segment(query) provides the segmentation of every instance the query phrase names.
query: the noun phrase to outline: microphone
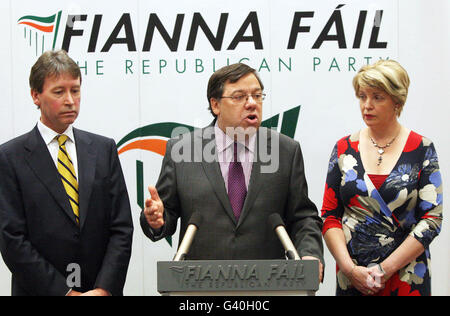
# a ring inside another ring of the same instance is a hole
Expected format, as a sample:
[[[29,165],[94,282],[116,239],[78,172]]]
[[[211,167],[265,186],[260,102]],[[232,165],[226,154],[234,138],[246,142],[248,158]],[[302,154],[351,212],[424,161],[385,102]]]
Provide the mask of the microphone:
[[[285,228],[284,222],[281,217],[278,213],[273,213],[268,217],[268,222],[271,228],[278,236],[285,250],[288,259],[300,260],[300,257],[289,236]]]
[[[195,235],[198,229],[202,222],[202,217],[201,213],[197,211],[191,217],[188,223],[188,226],[178,250],[173,260],[175,261],[179,261],[184,260],[184,259],[188,252]]]

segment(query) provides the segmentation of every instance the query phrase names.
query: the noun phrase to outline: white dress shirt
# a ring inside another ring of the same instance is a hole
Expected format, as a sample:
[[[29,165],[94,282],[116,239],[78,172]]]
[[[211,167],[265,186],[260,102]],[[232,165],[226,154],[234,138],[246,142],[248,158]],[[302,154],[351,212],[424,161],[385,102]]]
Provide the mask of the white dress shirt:
[[[63,134],[68,136],[65,146],[68,153],[73,164],[77,178],[78,180],[78,172],[77,155],[74,135],[73,134],[73,128],[71,124],[62,134],[60,134],[54,131],[45,125],[40,121],[38,121],[37,127],[44,141],[55,164],[57,169],[57,162],[59,149],[59,145],[56,137]]]

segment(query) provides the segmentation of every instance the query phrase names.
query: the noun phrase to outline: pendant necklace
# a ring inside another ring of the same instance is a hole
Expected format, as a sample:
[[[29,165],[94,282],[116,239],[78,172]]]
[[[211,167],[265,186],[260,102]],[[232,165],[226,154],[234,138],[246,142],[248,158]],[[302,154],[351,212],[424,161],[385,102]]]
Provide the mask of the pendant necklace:
[[[381,156],[385,153],[385,149],[391,145],[395,140],[398,135],[398,133],[390,142],[383,146],[378,145],[369,134],[369,137],[373,145],[376,147],[379,154],[377,166],[378,166],[382,163],[383,157]]]

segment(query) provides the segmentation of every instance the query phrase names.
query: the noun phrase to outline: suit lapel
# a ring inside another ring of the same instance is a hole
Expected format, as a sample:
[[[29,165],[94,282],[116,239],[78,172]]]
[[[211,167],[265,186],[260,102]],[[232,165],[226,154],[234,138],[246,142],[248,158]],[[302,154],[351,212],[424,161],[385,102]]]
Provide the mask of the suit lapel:
[[[237,224],[228,195],[226,189],[223,177],[219,165],[215,141],[215,136],[213,132],[210,138],[202,136],[207,135],[209,136],[210,132],[205,132],[205,130],[210,128],[214,129],[214,125],[211,125],[201,130],[202,134],[200,135],[194,133],[194,137],[201,138],[202,144],[202,149],[198,146],[194,146],[196,153],[197,157],[203,157],[202,161],[202,165],[205,173],[211,185],[215,192],[217,197],[221,203],[226,213],[231,219],[235,224]],[[209,154],[209,149],[214,152],[215,158],[212,162],[205,162],[203,150],[207,148]]]
[[[25,159],[37,177],[44,185],[56,201],[57,203],[76,225],[76,221],[64,188],[59,174],[52,158],[44,141],[39,132],[36,126],[30,133],[25,148],[26,154]]]
[[[217,152],[215,152],[216,159],[212,162],[206,162],[202,158],[202,165],[206,175],[218,198],[222,204],[226,212],[236,225],[238,228],[251,211],[254,203],[262,187],[263,181],[263,176],[261,173],[261,161],[259,155],[258,149],[260,145],[260,132],[263,127],[261,127],[256,136],[256,143],[252,168],[247,194],[239,220],[239,222],[236,221],[226,189],[220,168],[217,157]],[[196,135],[193,137],[201,137],[203,143],[202,150],[206,147],[211,148],[216,151],[214,132],[211,138],[206,138],[202,136],[205,129],[202,130],[202,135]],[[266,130],[267,138],[267,152],[270,153],[271,149],[271,134],[270,130]],[[197,155],[203,155],[203,153],[197,152]],[[196,146],[195,150],[200,150]],[[206,128],[212,128],[210,126]]]
[[[92,140],[85,134],[74,128],[74,134],[77,151],[79,192],[80,212],[80,229],[82,229],[86,219],[90,197],[91,195],[95,176],[96,162],[96,153],[95,149],[92,145]]]
[[[251,211],[256,198],[263,185],[263,181],[261,171],[261,161],[259,156],[260,136],[261,127],[258,131],[256,137],[256,143],[254,151],[254,160],[252,165],[252,169],[249,183],[247,195],[242,209],[241,215],[239,219],[238,226],[239,227]],[[270,151],[270,131],[267,131],[267,147]]]

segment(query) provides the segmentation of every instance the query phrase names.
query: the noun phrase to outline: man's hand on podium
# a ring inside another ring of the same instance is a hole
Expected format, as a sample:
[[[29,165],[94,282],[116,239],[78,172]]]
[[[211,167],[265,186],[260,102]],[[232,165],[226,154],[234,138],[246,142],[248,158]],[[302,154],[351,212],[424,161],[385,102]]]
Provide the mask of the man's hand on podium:
[[[145,204],[144,214],[147,221],[150,227],[156,230],[161,228],[165,223],[163,214],[164,212],[164,206],[162,201],[160,198],[156,188],[153,186],[149,186],[148,189],[151,197],[146,199]]]
[[[323,269],[324,269],[323,265],[319,259],[311,256],[304,256],[300,259],[305,260],[315,260],[319,261],[319,283],[323,281]]]

